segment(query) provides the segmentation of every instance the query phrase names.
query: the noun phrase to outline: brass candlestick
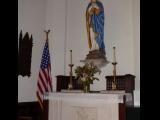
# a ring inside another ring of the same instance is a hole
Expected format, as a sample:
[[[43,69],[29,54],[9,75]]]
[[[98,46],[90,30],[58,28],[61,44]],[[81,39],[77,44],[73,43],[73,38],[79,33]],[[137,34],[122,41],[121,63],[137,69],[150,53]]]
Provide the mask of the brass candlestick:
[[[114,62],[112,63],[114,67],[113,68],[113,77],[112,86],[112,90],[116,90],[117,89],[116,78],[116,66],[117,62]]]
[[[112,62],[113,66],[113,78],[114,76],[112,83],[112,90],[116,90],[117,89],[116,78],[116,65],[117,65],[115,53],[115,47],[113,47],[114,54],[113,55],[113,61],[115,62]]]
[[[70,80],[68,86],[68,90],[72,90],[73,89],[72,78],[72,74],[73,76],[72,71],[72,67],[75,65],[73,64],[72,63],[72,50],[70,50],[70,61],[71,63],[69,64],[70,70]]]
[[[68,90],[72,90],[73,89],[72,76],[72,67],[75,65],[73,64],[69,64],[70,70],[70,80],[68,86]]]

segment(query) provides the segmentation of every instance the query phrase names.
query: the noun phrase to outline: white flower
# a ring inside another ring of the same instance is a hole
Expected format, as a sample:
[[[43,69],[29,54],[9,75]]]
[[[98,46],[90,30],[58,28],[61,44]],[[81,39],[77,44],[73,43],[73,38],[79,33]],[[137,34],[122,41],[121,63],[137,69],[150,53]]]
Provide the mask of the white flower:
[[[85,82],[87,80],[85,79],[87,78],[83,77],[82,76],[81,81]]]

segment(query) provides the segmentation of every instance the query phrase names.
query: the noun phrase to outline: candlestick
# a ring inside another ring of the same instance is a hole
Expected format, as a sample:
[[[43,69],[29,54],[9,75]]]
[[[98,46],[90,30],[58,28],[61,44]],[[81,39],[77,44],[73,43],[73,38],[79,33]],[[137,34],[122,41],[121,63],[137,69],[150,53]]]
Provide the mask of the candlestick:
[[[113,47],[113,64],[112,62],[113,66],[113,77],[112,86],[112,90],[116,90],[117,89],[116,78],[116,63],[117,65],[115,52],[115,47]]]
[[[73,64],[69,64],[70,70],[70,80],[68,86],[68,90],[72,90],[73,89],[72,76],[72,68],[74,65]]]
[[[72,63],[72,50],[70,50],[70,65],[69,63],[70,71],[70,80],[68,85],[68,89],[71,90],[73,89],[72,76],[72,68],[74,65]]]
[[[113,47],[113,62],[116,63],[116,58],[115,51],[115,47]]]
[[[70,64],[72,64],[72,50],[70,50]]]
[[[116,64],[118,63],[114,62],[112,63],[113,65],[113,77],[112,86],[112,90],[116,90],[117,89],[116,76]]]

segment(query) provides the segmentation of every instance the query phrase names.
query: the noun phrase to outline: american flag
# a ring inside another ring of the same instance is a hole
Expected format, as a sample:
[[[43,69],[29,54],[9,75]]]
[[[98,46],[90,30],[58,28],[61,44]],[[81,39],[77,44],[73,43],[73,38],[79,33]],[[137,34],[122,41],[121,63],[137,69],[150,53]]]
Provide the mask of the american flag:
[[[46,92],[52,92],[52,86],[51,71],[51,64],[49,50],[48,43],[48,39],[45,44],[42,56],[40,68],[38,79],[37,86],[37,93],[36,91],[38,102],[39,102],[42,109],[43,111],[43,104],[44,96]]]

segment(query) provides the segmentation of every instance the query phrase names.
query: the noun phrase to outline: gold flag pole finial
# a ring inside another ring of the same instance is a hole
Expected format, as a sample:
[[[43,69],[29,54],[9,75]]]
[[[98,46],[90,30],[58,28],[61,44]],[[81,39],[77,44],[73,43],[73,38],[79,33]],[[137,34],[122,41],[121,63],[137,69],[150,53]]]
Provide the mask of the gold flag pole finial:
[[[43,31],[46,33],[46,39],[48,42],[48,35],[50,31],[51,30],[45,31],[47,30]]]

